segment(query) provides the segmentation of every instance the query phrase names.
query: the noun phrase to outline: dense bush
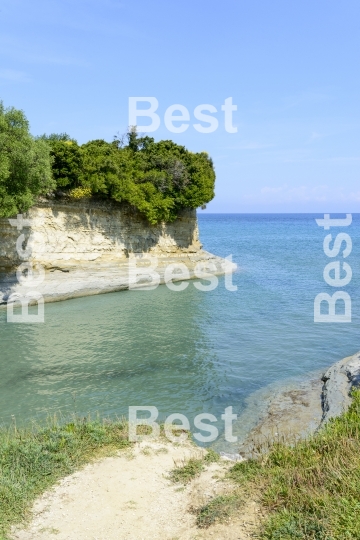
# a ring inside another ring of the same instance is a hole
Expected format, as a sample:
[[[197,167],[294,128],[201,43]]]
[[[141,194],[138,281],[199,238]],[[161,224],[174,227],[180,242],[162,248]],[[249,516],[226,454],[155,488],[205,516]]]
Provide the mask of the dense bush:
[[[136,208],[153,224],[163,221],[174,221],[182,208],[196,208],[210,201],[214,196],[215,175],[212,161],[205,152],[193,153],[169,140],[157,142],[151,137],[139,137],[134,127],[122,138],[117,137],[110,143],[99,139],[80,145],[65,133],[35,138],[30,134],[28,122],[23,112],[12,108],[5,109],[0,101],[0,217],[9,217],[27,210],[36,203],[37,196],[51,194],[64,194],[77,199],[85,197],[107,198],[119,202],[125,202]]]
[[[48,137],[44,136],[40,139],[45,140],[49,143],[51,149],[52,167],[53,176],[56,182],[57,187],[78,187],[81,182],[83,163],[83,156],[81,150],[76,141],[71,139],[67,134],[54,134]]]
[[[34,204],[38,195],[49,192],[56,187],[51,170],[51,161],[48,144],[43,140],[36,140],[29,132],[28,122],[23,112],[12,108],[5,109],[0,101],[0,217],[8,217],[27,210]]]
[[[214,188],[215,176],[212,161],[205,152],[195,154],[170,141],[155,142],[151,137],[138,137],[134,129],[127,134],[127,145],[116,139],[111,144],[103,140],[94,140],[80,146],[66,135],[44,137],[51,147],[51,154],[53,158],[53,173],[58,187],[70,190],[81,187],[86,188],[85,193],[112,199],[118,202],[126,202],[135,207],[146,216],[150,223],[175,220],[181,207],[196,208],[210,201],[214,196]]]

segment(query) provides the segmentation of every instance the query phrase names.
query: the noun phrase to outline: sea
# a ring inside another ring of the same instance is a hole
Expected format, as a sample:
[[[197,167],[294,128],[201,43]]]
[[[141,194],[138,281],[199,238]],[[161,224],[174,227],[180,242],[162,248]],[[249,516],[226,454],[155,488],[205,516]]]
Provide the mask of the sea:
[[[169,415],[180,414],[186,417],[193,433],[200,430],[193,425],[198,414],[208,414],[222,437],[224,425],[221,417],[229,406],[237,417],[237,432],[240,440],[259,416],[265,397],[275,388],[320,372],[333,363],[360,350],[360,214],[352,214],[352,225],[325,230],[315,222],[324,216],[320,214],[211,214],[199,212],[198,216],[201,242],[207,251],[223,257],[231,257],[238,267],[232,276],[232,288],[222,275],[212,291],[199,291],[191,280],[183,291],[171,291],[164,284],[153,290],[131,290],[46,304],[44,324],[8,324],[5,310],[0,310],[0,424],[44,424],[54,415],[66,419],[72,416],[116,419],[129,417],[129,407],[138,407],[138,417],[158,413],[157,421],[164,421]],[[337,291],[345,291],[351,299],[351,322],[314,322],[314,299],[320,293],[333,294]],[[352,270],[352,280],[345,286],[332,287],[323,278],[325,265],[335,261],[346,262]],[[352,252],[343,260],[344,241],[337,257],[329,257],[324,253],[323,239],[331,233],[333,240],[338,233],[348,233],[352,242]]]

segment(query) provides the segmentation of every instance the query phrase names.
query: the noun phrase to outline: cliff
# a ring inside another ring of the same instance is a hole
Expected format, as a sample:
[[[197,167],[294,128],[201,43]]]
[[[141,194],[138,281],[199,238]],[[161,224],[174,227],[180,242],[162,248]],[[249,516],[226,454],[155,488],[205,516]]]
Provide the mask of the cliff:
[[[45,280],[36,288],[46,301],[54,301],[130,288],[129,283],[141,285],[151,282],[150,272],[143,271],[141,276],[131,276],[130,266],[135,257],[137,266],[145,268],[150,264],[148,256],[157,257],[157,271],[160,275],[160,282],[164,282],[164,269],[171,263],[183,263],[189,269],[189,277],[193,279],[195,265],[200,262],[212,263],[215,275],[223,273],[229,268],[229,263],[202,250],[200,242],[195,210],[184,210],[175,222],[151,226],[142,215],[127,205],[108,202],[99,202],[84,200],[76,202],[42,200],[23,217],[30,220],[30,225],[20,230],[6,219],[0,220],[0,301],[5,302],[13,293],[24,294],[30,289],[19,283],[16,270],[23,262],[28,262],[36,269],[40,266],[45,270]],[[29,252],[27,256],[19,257],[21,249]]]

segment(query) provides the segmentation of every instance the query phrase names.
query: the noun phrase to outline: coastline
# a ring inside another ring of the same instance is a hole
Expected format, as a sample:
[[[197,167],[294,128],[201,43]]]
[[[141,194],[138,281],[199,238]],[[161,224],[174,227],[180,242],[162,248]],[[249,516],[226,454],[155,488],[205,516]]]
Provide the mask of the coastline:
[[[141,214],[126,204],[88,200],[78,201],[56,201],[42,200],[23,217],[31,224],[20,230],[5,219],[0,220],[0,305],[6,305],[9,298],[25,297],[30,287],[18,282],[17,269],[23,264],[42,269],[44,276],[42,283],[34,287],[46,303],[134,288],[152,286],[153,265],[159,277],[160,284],[165,282],[165,269],[170,265],[181,265],[188,273],[173,277],[173,281],[195,279],[196,265],[210,266],[212,275],[220,275],[233,272],[237,265],[203,250],[199,238],[196,210],[185,209],[174,222],[150,225]],[[19,256],[19,238],[22,233],[23,237],[20,248],[30,253],[27,261]]]
[[[255,393],[247,400],[262,404],[258,419],[253,422],[242,442],[238,451],[238,456],[245,458],[251,458],[267,451],[273,442],[282,442],[286,444],[293,444],[297,441],[306,439],[317,431],[333,418],[337,417],[347,411],[351,404],[351,393],[352,389],[360,386],[360,351],[353,355],[343,358],[325,370],[317,370],[301,377],[292,378],[284,383],[277,383]],[[238,420],[239,423],[249,422],[247,410]],[[240,458],[235,456],[234,460]]]
[[[61,539],[85,539],[89,537],[89,524],[96,538],[106,533],[108,539],[118,538],[119,530],[126,532],[127,538],[136,540],[146,536],[183,539],[216,537],[225,540],[246,539],[263,531],[263,525],[276,528],[279,524],[271,519],[271,514],[257,482],[247,477],[247,467],[256,467],[259,482],[265,481],[267,473],[267,486],[282,494],[289,481],[275,475],[280,469],[285,476],[288,470],[290,456],[297,451],[294,467],[298,478],[302,467],[308,472],[307,444],[292,447],[291,441],[281,437],[273,440],[280,442],[287,457],[276,457],[276,467],[264,460],[251,461],[241,458],[235,466],[228,457],[226,461],[206,457],[206,450],[194,447],[190,441],[182,444],[173,444],[163,439],[151,442],[144,441],[131,446],[126,438],[126,426],[113,424],[80,424],[73,425],[70,437],[80,437],[79,441],[87,440],[86,445],[93,445],[92,436],[96,434],[97,451],[88,453],[87,446],[82,449],[82,456],[70,465],[66,463],[62,472],[53,471],[54,478],[41,483],[23,504],[22,513],[8,519],[4,529],[13,539],[30,540],[48,538],[49,534],[56,534]],[[345,412],[349,404],[349,391],[358,385],[358,375],[360,371],[360,352],[336,362],[320,377],[313,374],[296,389],[284,388],[270,399],[267,417],[272,417],[272,428],[279,421],[284,423],[294,409],[288,403],[311,410],[319,394],[319,380],[323,385],[321,390],[322,400],[322,415],[317,430],[331,418]],[[328,451],[327,441],[334,431],[330,425],[330,430],[323,430],[323,437],[308,439],[313,456],[315,444],[320,445],[323,438],[327,457]],[[33,448],[37,435],[30,436],[30,441],[16,433],[18,451],[24,452],[24,445]],[[269,421],[264,418],[257,434],[264,437]],[[48,455],[48,436],[45,436],[41,451]],[[67,432],[67,426],[59,427],[55,430]],[[260,457],[254,452],[249,457]],[[275,414],[278,407],[281,415]],[[174,480],[179,474],[181,480]],[[181,476],[186,472],[190,477]],[[64,451],[62,445],[58,450]],[[68,450],[72,454],[71,445]]]

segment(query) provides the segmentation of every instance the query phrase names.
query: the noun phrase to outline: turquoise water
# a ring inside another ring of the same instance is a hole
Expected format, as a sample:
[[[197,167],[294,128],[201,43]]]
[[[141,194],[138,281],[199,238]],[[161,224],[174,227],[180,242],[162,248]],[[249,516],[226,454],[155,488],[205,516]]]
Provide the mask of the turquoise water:
[[[183,413],[191,419],[201,412],[213,413],[218,419],[226,407],[232,405],[235,413],[242,414],[249,395],[267,385],[322,368],[360,349],[359,320],[360,311],[359,247],[360,215],[353,215],[353,224],[345,230],[353,240],[353,251],[346,260],[353,269],[353,279],[345,289],[352,297],[352,322],[348,324],[314,324],[313,319],[313,299],[320,292],[334,292],[322,279],[323,268],[330,260],[323,252],[323,237],[329,233],[316,225],[314,215],[215,215],[199,214],[200,235],[205,249],[222,256],[232,255],[239,268],[233,276],[238,292],[228,292],[221,277],[217,289],[211,292],[198,291],[191,281],[185,292],[172,292],[163,285],[152,291],[127,291],[45,305],[45,324],[33,325],[7,324],[5,311],[0,311],[0,421],[9,423],[13,414],[19,424],[34,418],[41,422],[53,412],[85,414],[91,413],[109,417],[127,415],[129,406],[157,406],[162,420],[170,413]]]

